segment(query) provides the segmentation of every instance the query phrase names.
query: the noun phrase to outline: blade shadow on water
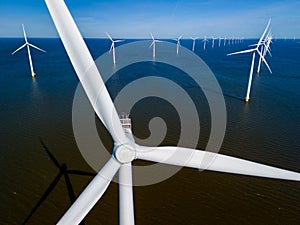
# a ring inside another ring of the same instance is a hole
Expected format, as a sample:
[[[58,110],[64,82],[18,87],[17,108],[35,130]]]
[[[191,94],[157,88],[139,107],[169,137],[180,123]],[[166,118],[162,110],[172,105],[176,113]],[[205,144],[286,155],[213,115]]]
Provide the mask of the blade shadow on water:
[[[22,224],[24,225],[27,224],[27,223],[37,210],[50,194],[56,186],[60,180],[63,175],[64,177],[71,205],[75,202],[76,198],[76,197],[69,175],[73,175],[88,176],[93,177],[97,174],[95,173],[77,170],[68,170],[67,165],[64,163],[60,164],[59,162],[51,152],[44,142],[43,141],[41,137],[39,137],[39,140],[44,149],[55,166],[59,169],[59,173],[58,174],[51,183],[46,190],[29,214]],[[85,225],[84,221],[83,220],[80,224],[81,225]]]

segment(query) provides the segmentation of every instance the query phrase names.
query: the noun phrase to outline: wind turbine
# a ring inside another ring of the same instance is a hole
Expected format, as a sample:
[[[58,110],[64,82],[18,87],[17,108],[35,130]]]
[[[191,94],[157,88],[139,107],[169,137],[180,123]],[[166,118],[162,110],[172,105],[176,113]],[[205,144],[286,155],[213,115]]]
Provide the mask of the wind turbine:
[[[46,199],[58,183],[62,175],[65,179],[65,181],[69,197],[71,203],[74,203],[76,199],[72,184],[71,183],[70,179],[69,174],[94,177],[97,174],[78,170],[68,170],[66,163],[60,164],[58,161],[50,151],[46,145],[40,137],[39,136],[39,140],[44,149],[55,166],[58,168],[59,172],[40,199],[27,217],[23,223],[23,225],[25,225],[33,215],[39,207]],[[79,224],[84,225],[84,221]]]
[[[149,34],[151,34],[152,42],[150,46],[148,47],[151,48],[152,46],[153,50],[153,58],[155,61],[156,53],[156,43],[158,42],[162,42],[160,41],[155,39],[152,33]]]
[[[214,48],[214,41],[216,38],[215,39],[212,35],[212,48]]]
[[[198,37],[193,38],[195,37],[191,37],[191,39],[193,40],[192,49],[193,53],[195,49],[196,40],[200,38]]]
[[[115,43],[122,42],[125,40],[113,40],[111,36],[106,32],[107,37],[110,39],[112,44],[111,45],[109,52],[113,51],[112,52],[113,58],[113,64],[116,64],[116,60],[115,47]]]
[[[206,37],[206,35],[203,40],[203,48],[205,52],[206,46],[206,42],[207,44],[208,40]]]
[[[254,65],[255,59],[255,53],[258,53],[262,60],[266,65],[270,72],[271,74],[272,72],[269,66],[261,52],[260,53],[259,47],[261,46],[263,38],[264,38],[267,31],[269,27],[271,19],[270,19],[266,27],[257,44],[253,45],[256,46],[255,48],[241,51],[228,54],[226,55],[233,55],[247,53],[253,53],[252,57],[252,61],[251,65],[249,78],[248,83],[247,91],[245,101],[246,103],[249,102],[250,98],[250,94],[252,82],[253,72]]]
[[[219,37],[219,47],[221,47],[221,42],[223,38]],[[224,39],[224,41],[225,41],[225,40]]]
[[[115,174],[119,171],[119,201],[120,225],[135,225],[134,215],[132,173],[132,161],[138,159],[162,163],[199,169],[203,158],[207,154],[214,158],[206,169],[214,171],[248,175],[300,181],[300,173],[294,172],[224,155],[197,150],[179,147],[147,147],[136,144],[130,137],[126,135],[120,121],[116,110],[99,72],[87,47],[68,9],[63,0],[45,0],[50,13],[70,59],[90,102],[98,116],[110,133],[114,141],[114,147],[112,156],[64,215],[57,224],[60,225],[74,225],[79,223],[89,212],[102,196],[108,187]],[[188,155],[188,160],[184,159]]]
[[[263,42],[261,46],[261,52],[264,57],[266,56],[267,52],[271,55],[270,50],[270,45],[272,42],[272,37],[271,33],[269,33],[266,38]],[[262,59],[260,56],[258,64],[257,73],[258,75],[260,72]]]
[[[176,50],[177,56],[179,54],[179,50],[180,46],[181,46],[180,41],[183,35],[180,35],[178,38],[174,39],[176,42]]]
[[[13,55],[20,50],[25,47],[27,47],[27,49],[29,61],[31,73],[31,76],[34,78],[36,75],[33,68],[33,64],[30,50],[30,47],[32,47],[40,51],[45,52],[46,52],[46,51],[28,42],[26,33],[25,28],[23,23],[22,25],[24,38],[25,40],[25,44],[20,47],[11,54]]]

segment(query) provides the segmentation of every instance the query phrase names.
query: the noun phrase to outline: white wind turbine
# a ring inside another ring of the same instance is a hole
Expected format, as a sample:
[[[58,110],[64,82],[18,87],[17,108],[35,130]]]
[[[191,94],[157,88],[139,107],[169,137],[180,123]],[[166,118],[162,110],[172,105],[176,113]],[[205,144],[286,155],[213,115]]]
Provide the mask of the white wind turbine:
[[[152,46],[153,52],[153,58],[155,61],[156,53],[156,43],[158,42],[162,42],[154,38],[153,34],[151,32],[150,35],[151,33],[152,42],[150,46],[148,47],[151,48]]]
[[[269,33],[263,42],[261,46],[261,52],[264,57],[265,57],[268,52],[271,56],[270,49],[270,45],[272,42],[272,37],[271,33]],[[257,73],[258,75],[260,72],[262,59],[260,56],[258,64]]]
[[[215,40],[217,39],[212,36],[212,48],[214,48],[214,40]]]
[[[232,44],[231,43],[231,37],[226,38],[228,39],[228,45]]]
[[[113,154],[107,163],[98,173],[60,220],[57,224],[62,225],[77,225],[83,219],[103,195],[115,174],[119,171],[119,201],[120,225],[135,225],[134,215],[132,173],[131,161],[138,159],[180,166],[184,166],[199,169],[201,160],[207,154],[215,158],[206,169],[215,171],[248,175],[274,178],[300,181],[300,174],[298,173],[228,156],[224,155],[197,150],[179,147],[147,147],[138,145],[125,134],[121,124],[116,110],[99,72],[89,51],[74,21],[63,0],[45,0],[53,20],[78,77],[96,113],[111,135],[114,141],[114,145]],[[184,159],[188,155],[188,160]]]
[[[205,52],[207,41],[208,43],[208,38],[207,40],[206,35],[202,41],[203,43],[203,48]]]
[[[224,38],[219,37],[218,41],[219,40],[218,44],[219,42],[219,47],[221,47],[221,42],[223,39]],[[224,41],[225,41],[225,40],[224,39]]]
[[[192,49],[193,53],[195,49],[196,40],[200,38],[198,37],[193,38],[195,37],[191,37],[191,39],[193,40]]]
[[[113,58],[113,63],[116,64],[116,60],[115,47],[115,43],[122,42],[125,40],[113,40],[111,36],[106,32],[107,37],[110,39],[112,44],[111,45],[109,52],[113,51],[112,52]]]
[[[32,47],[40,51],[45,52],[46,52],[46,51],[40,48],[39,48],[28,42],[26,33],[24,25],[22,24],[24,38],[25,40],[25,44],[20,47],[11,54],[13,55],[20,50],[25,47],[27,47],[27,50],[29,61],[31,73],[32,78],[33,77],[37,76],[36,75],[33,68],[33,64],[30,50],[30,47]]]
[[[260,51],[259,48],[262,44],[263,39],[269,27],[271,19],[270,19],[266,27],[257,44],[253,45],[256,46],[255,48],[242,51],[231,53],[226,55],[233,55],[247,53],[253,53],[251,66],[249,78],[248,83],[247,91],[246,95],[245,102],[248,102],[250,99],[250,94],[252,82],[253,73],[255,58],[255,53],[259,53],[258,54],[269,70],[271,74],[272,72],[269,66],[264,57]]]
[[[181,46],[180,41],[183,35],[180,35],[178,38],[174,39],[176,42],[176,50],[177,56],[179,54],[179,50],[180,46]]]

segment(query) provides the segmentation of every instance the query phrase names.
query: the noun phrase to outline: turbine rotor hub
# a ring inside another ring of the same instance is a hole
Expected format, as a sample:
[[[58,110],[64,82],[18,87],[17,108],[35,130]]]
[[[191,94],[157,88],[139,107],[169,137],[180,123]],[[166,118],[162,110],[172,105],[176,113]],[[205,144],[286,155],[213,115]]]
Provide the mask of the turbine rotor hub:
[[[136,152],[135,147],[129,144],[123,144],[115,147],[114,150],[113,154],[116,159],[121,163],[124,164],[132,162],[136,157]]]

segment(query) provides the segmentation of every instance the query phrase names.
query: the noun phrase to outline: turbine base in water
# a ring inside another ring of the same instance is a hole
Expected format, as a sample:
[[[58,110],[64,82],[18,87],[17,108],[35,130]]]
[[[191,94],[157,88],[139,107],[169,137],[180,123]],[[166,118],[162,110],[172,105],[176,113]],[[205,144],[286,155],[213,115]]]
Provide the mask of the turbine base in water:
[[[251,98],[245,98],[245,102],[248,103],[250,99]]]
[[[32,78],[35,78],[36,74],[34,73],[31,74]]]

